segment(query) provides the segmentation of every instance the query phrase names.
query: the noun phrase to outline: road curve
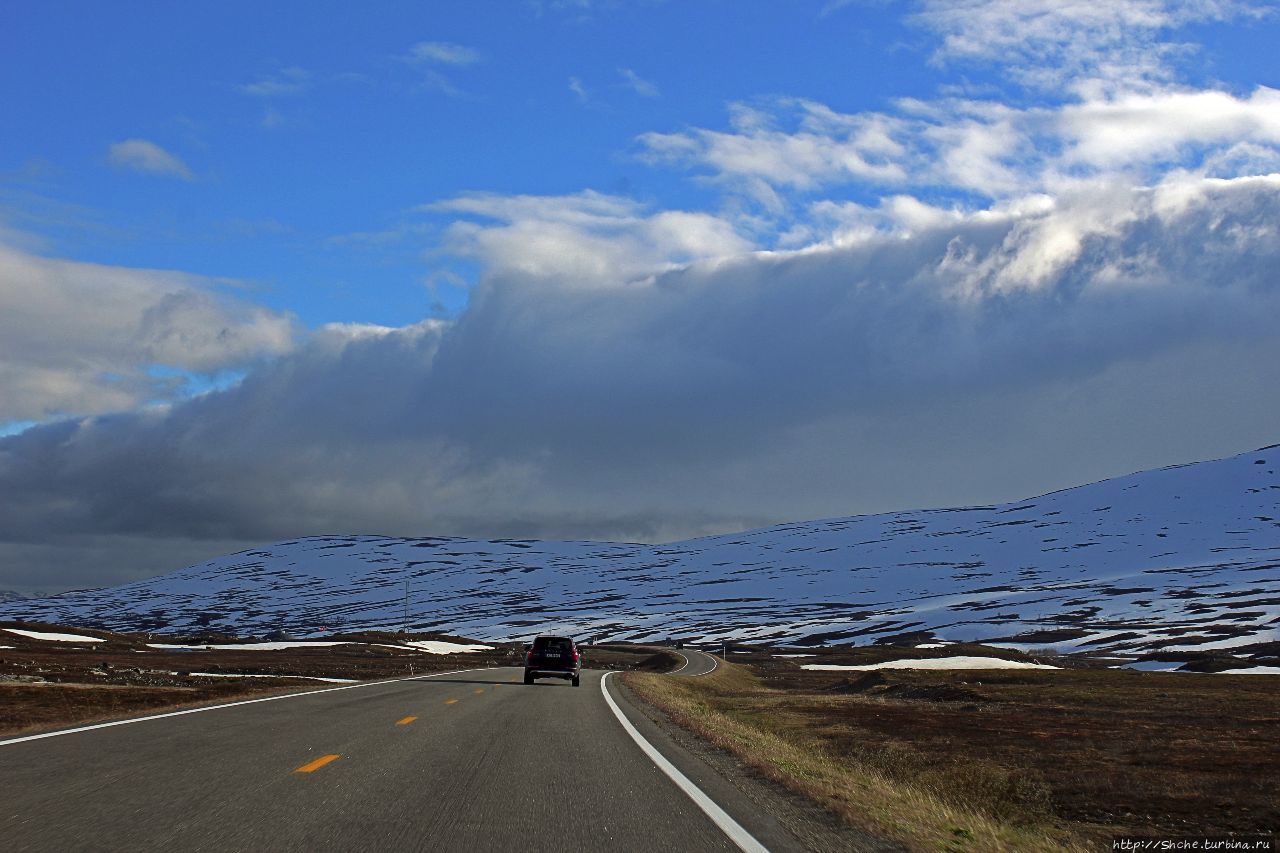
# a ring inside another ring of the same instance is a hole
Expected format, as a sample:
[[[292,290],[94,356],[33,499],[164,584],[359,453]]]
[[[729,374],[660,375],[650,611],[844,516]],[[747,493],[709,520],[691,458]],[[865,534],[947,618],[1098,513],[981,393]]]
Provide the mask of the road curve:
[[[684,659],[684,665],[672,672],[672,674],[691,677],[706,675],[714,671],[719,663],[719,659],[708,653],[693,649],[670,650]]]
[[[256,703],[0,745],[0,834],[7,851],[156,850],[493,850],[728,851],[740,849],[632,740],[605,701],[598,671],[584,671],[580,689],[552,679],[525,686],[517,667],[460,672]],[[606,684],[608,695],[645,736],[753,837],[771,850],[801,849],[794,838],[695,757],[685,753],[633,706],[615,677]]]

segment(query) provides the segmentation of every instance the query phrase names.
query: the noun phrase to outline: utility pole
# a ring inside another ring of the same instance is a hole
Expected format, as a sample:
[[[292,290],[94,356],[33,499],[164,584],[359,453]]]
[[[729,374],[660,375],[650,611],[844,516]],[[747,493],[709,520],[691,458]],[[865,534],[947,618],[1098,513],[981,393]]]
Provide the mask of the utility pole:
[[[408,634],[409,614],[409,590],[410,580],[406,575],[405,582],[404,605],[403,634],[407,639]]]

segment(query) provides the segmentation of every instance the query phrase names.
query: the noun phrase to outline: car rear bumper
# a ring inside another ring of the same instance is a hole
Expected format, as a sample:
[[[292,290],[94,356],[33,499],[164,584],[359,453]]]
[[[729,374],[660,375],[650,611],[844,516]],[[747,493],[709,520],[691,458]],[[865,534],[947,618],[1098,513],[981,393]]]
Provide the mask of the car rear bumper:
[[[525,675],[537,677],[550,677],[573,678],[580,676],[580,669],[525,667]]]

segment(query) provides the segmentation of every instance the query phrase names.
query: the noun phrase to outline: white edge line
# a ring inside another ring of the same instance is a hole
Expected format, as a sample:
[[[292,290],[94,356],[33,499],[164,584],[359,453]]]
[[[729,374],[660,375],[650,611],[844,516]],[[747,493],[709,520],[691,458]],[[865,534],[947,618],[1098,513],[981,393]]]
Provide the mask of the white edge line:
[[[601,678],[601,691],[606,702],[625,730],[651,761],[685,793],[734,844],[745,853],[768,853],[767,849],[679,770],[648,741],[639,732],[624,714],[608,692],[607,682],[612,671]]]
[[[678,674],[690,666],[690,659],[680,651],[672,650],[685,661],[684,665],[680,668],[669,674],[676,675]]]
[[[704,653],[704,654],[712,659],[713,665],[711,669],[706,672],[698,674],[702,676],[708,675],[712,673],[718,668],[719,660],[714,654]]]
[[[364,682],[336,687],[258,698],[127,719],[89,725],[51,732],[18,737],[0,741],[0,747],[31,741],[88,731],[204,712],[226,708],[352,689],[396,683],[414,680],[422,680],[443,676],[491,669],[495,667],[482,667],[372,682]]]
[[[699,677],[711,674],[715,671],[718,666],[719,660],[714,655],[703,652],[698,653],[710,658],[713,662],[712,668],[702,673],[697,673],[686,677]],[[690,666],[691,662],[690,658],[678,650],[672,649],[673,652],[681,657],[685,662],[684,666],[668,674],[678,675]]]

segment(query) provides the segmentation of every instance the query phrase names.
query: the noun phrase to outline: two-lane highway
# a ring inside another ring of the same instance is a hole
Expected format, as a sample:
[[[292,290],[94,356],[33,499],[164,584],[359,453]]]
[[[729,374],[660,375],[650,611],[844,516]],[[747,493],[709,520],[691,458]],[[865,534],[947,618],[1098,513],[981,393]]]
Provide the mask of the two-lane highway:
[[[682,676],[695,677],[709,674],[717,668],[719,661],[715,656],[699,650],[691,649],[672,650],[683,659],[684,665],[675,670],[672,674]]]
[[[600,672],[585,671],[579,689],[554,679],[523,686],[520,668],[469,671],[333,690],[16,742],[0,742],[0,840],[11,851],[131,850],[735,850],[741,848],[629,735],[611,707],[613,703],[643,726],[612,676],[603,694]],[[721,785],[715,796],[734,819],[774,850],[794,845]],[[698,762],[673,746],[667,742],[662,750],[687,769]]]

